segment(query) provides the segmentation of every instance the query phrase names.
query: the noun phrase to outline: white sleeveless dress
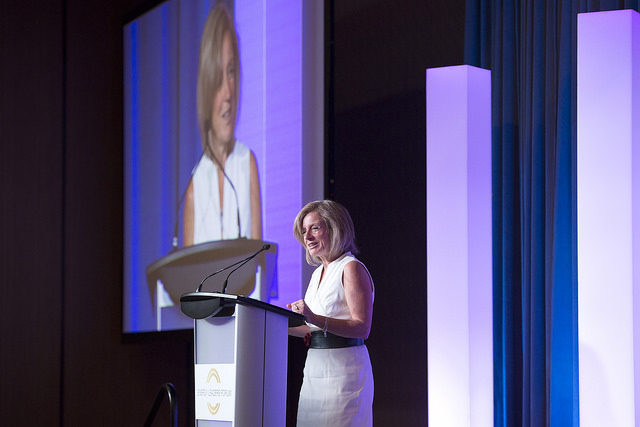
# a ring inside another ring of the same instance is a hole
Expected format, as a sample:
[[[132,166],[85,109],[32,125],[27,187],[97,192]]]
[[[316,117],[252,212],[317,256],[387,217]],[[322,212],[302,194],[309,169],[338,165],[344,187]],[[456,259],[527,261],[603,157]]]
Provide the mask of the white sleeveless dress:
[[[250,151],[248,147],[236,140],[234,149],[228,157],[225,164],[225,171],[237,191],[238,202],[228,179],[224,179],[223,200],[223,210],[221,212],[218,182],[218,172],[216,164],[206,156],[202,156],[193,175],[194,201],[194,244],[225,239],[232,239],[251,236],[250,170]],[[240,230],[238,230],[238,212],[240,217]]]
[[[304,377],[299,400],[297,426],[325,426],[336,427],[359,426],[373,426],[372,406],[374,393],[374,384],[371,363],[366,345],[352,347],[328,349],[309,349],[304,368]],[[348,262],[361,262],[348,252],[330,264],[320,285],[319,282],[323,266],[319,266],[312,275],[305,297],[305,302],[314,313],[332,318],[345,319],[351,316],[346,303],[342,278],[344,268]],[[321,329],[314,325],[309,325],[312,331]]]

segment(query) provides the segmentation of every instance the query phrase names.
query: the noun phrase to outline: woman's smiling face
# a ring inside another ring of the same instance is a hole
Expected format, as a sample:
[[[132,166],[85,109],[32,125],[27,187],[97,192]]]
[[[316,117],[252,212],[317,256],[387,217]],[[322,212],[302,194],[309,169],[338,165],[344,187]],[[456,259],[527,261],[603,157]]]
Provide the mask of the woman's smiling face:
[[[304,217],[302,225],[302,230],[305,246],[310,255],[322,260],[327,260],[330,249],[330,234],[323,219],[315,212],[311,212]]]

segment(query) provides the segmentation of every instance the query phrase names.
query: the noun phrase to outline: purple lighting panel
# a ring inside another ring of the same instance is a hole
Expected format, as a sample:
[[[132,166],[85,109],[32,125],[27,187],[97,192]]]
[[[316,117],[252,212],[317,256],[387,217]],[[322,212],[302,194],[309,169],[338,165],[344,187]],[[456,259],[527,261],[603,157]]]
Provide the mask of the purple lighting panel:
[[[489,71],[468,66],[427,69],[426,79],[427,163],[427,268],[429,425],[493,426],[492,271],[491,194],[491,76]]]
[[[578,287],[579,390],[580,422],[581,426],[638,426],[638,397],[640,392],[636,365],[638,337],[638,265],[640,205],[638,194],[640,182],[639,108],[640,58],[640,15],[632,10],[578,14],[578,120],[577,125]]]

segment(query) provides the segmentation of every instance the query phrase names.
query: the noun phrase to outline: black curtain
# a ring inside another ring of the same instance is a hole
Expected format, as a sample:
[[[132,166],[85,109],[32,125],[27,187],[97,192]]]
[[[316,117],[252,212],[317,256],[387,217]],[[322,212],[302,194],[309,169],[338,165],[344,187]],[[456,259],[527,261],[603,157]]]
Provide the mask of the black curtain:
[[[495,426],[579,426],[578,388],[576,204],[576,85],[577,13],[624,9],[638,9],[638,1],[536,0],[466,0],[465,63],[492,71],[492,145],[494,284],[494,412]]]

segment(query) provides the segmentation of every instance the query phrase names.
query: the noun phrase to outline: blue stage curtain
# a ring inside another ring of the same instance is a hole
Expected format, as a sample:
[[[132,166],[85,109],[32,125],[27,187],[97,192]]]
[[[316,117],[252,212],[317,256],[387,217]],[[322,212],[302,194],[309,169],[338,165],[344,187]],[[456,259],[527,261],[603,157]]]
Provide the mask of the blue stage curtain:
[[[494,396],[495,426],[579,426],[578,388],[576,202],[576,79],[577,13],[638,8],[638,1],[536,0],[466,0],[465,63],[492,70],[492,140],[494,299]]]

